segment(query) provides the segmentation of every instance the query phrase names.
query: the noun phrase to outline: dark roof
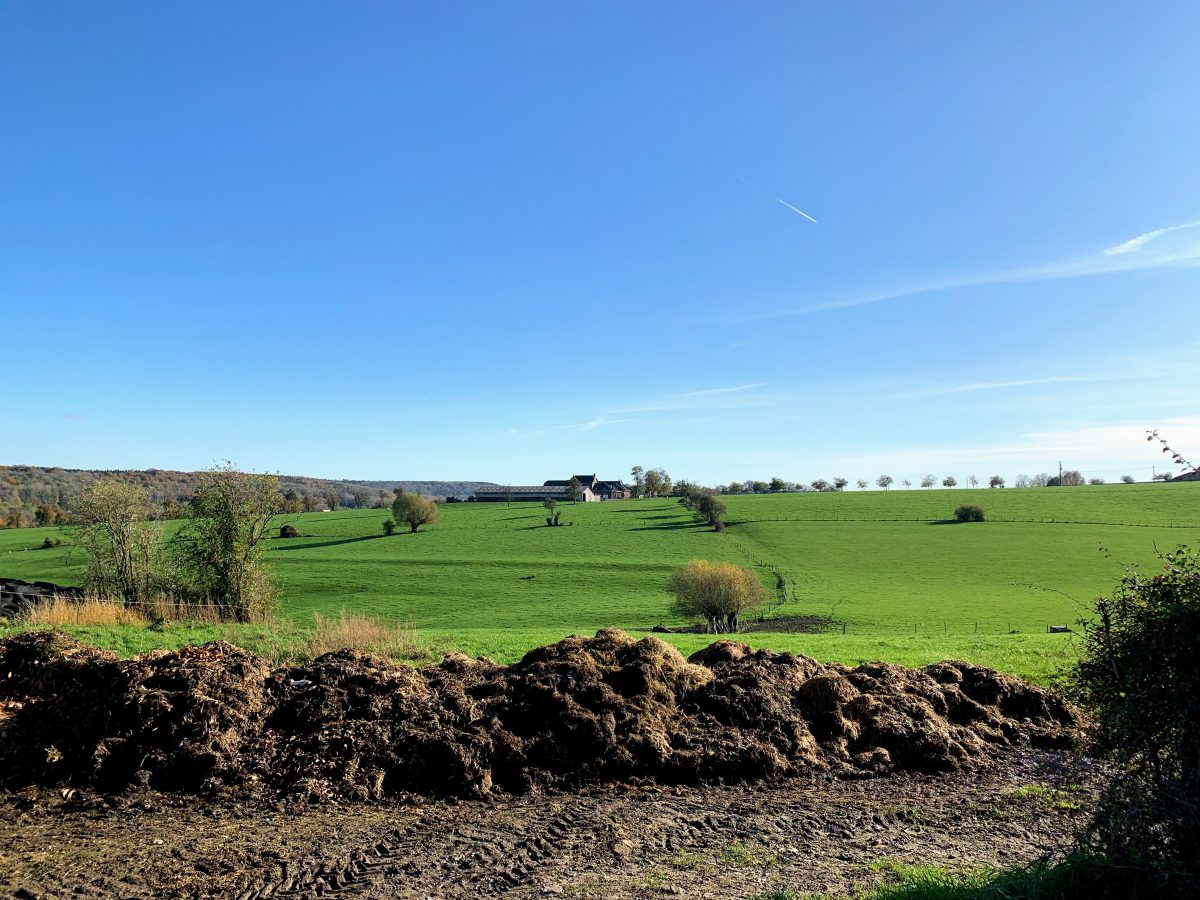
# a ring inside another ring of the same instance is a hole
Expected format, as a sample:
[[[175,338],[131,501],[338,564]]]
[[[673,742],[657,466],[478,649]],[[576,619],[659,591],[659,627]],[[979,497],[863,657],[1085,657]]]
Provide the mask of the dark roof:
[[[504,495],[510,493],[515,495],[528,493],[544,495],[561,494],[565,493],[565,488],[554,486],[505,486],[496,485],[492,486],[481,486],[475,489],[475,495],[486,494],[495,494]]]
[[[573,479],[578,481],[583,488],[594,488],[597,483],[596,475],[577,475]],[[555,486],[568,487],[572,479],[564,480],[547,480],[543,485],[549,487]]]
[[[594,489],[603,492],[610,492],[627,491],[630,489],[620,480],[615,480],[611,481],[597,481]]]

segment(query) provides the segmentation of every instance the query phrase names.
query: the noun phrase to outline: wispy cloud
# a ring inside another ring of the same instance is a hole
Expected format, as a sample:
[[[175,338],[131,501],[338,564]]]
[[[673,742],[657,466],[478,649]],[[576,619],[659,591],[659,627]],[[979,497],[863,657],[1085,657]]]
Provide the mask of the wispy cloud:
[[[817,224],[817,220],[807,213],[780,198],[776,197],[776,201],[791,210],[797,213],[812,222]]]
[[[1111,376],[1077,375],[1065,375],[1048,377],[986,382],[974,382],[933,389],[906,396],[929,396],[948,395],[980,391],[996,390],[1064,383],[1087,383],[1113,380]]]
[[[738,317],[732,321],[749,322],[785,318],[897,300],[959,288],[1078,278],[1141,270],[1200,264],[1200,238],[1190,230],[1200,227],[1200,222],[1190,222],[1156,229],[1092,254],[1049,264],[1016,268],[972,275],[931,279],[896,288],[788,309],[770,311]]]
[[[1157,229],[1145,233],[1119,244],[1104,250],[1105,255],[1120,255],[1140,251],[1148,244],[1169,233],[1194,228],[1200,226],[1200,222],[1189,222]]]
[[[767,383],[758,382],[726,387],[713,388],[697,390],[688,392],[681,395],[683,397],[698,397],[736,393],[744,391],[767,386]]]

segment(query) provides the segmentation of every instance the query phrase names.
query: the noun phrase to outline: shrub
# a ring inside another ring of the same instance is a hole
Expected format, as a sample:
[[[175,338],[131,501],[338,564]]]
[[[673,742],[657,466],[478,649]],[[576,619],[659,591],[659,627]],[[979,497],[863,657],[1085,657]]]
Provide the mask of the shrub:
[[[753,571],[727,563],[714,563],[703,560],[693,560],[687,566],[674,570],[667,588],[675,597],[674,609],[677,613],[689,617],[701,617],[707,620],[713,633],[738,631],[740,614],[762,606],[767,601],[767,591]]]
[[[295,538],[300,536],[300,533],[296,527],[290,524],[286,524],[280,527],[279,536],[281,538]]]
[[[954,512],[955,521],[960,522],[981,522],[985,521],[985,513],[982,507],[975,505],[960,505]]]
[[[1088,835],[1113,862],[1195,866],[1200,856],[1200,668],[1194,663],[1200,656],[1200,554],[1181,547],[1162,557],[1163,571],[1149,578],[1129,568],[1111,597],[1099,599],[1085,636],[1083,653],[1070,679],[1076,698],[1095,715],[1097,748],[1113,763],[1114,776],[1100,801]]]
[[[192,501],[192,517],[185,523],[172,543],[175,580],[171,593],[192,604],[216,606],[226,617],[242,622],[258,621],[267,616],[277,597],[269,569],[261,557],[266,547],[262,544],[273,517],[282,508],[283,500],[277,476],[242,472],[227,463],[203,473]]]
[[[390,536],[394,535],[397,529],[397,523],[393,520],[390,519],[383,522],[383,529],[385,536]]]
[[[56,537],[52,538],[48,537],[43,540],[41,545],[41,549],[50,549],[63,546],[65,541],[60,537]]]

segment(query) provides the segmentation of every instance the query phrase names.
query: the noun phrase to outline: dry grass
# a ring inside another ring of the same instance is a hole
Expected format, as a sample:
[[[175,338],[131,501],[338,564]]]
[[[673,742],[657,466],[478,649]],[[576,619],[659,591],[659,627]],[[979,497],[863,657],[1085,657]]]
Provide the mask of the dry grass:
[[[433,650],[410,624],[389,623],[360,614],[341,611],[337,618],[326,617],[314,612],[314,633],[305,649],[314,657],[340,649],[350,649],[358,652],[383,656],[395,661],[425,661],[434,657]]]
[[[149,602],[132,605],[88,595],[83,601],[56,597],[33,606],[25,617],[27,624],[54,629],[67,626],[149,626],[157,622],[179,622],[212,623],[220,621],[219,610],[211,606],[199,606],[182,603],[170,597],[160,596]]]
[[[150,620],[137,609],[121,604],[90,597],[80,602],[56,597],[33,606],[25,618],[29,624],[55,629],[67,626],[147,626]]]

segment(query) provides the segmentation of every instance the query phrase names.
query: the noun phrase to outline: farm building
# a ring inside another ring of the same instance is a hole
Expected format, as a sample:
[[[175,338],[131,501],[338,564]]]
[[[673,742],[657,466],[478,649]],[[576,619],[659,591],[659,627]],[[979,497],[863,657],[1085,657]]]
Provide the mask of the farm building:
[[[569,499],[569,489],[572,479],[559,480],[548,480],[541,486],[484,486],[476,489],[474,500],[479,501],[527,502],[551,499],[565,501]],[[632,497],[632,490],[619,480],[602,482],[594,474],[574,476],[580,485],[579,502],[625,499]]]
[[[579,482],[584,493],[580,499],[593,500],[605,500],[628,499],[632,497],[632,490],[619,480],[602,481],[597,479],[596,474],[590,475],[577,475],[573,477]],[[568,488],[571,480],[551,480],[544,483],[545,487],[559,487]]]

